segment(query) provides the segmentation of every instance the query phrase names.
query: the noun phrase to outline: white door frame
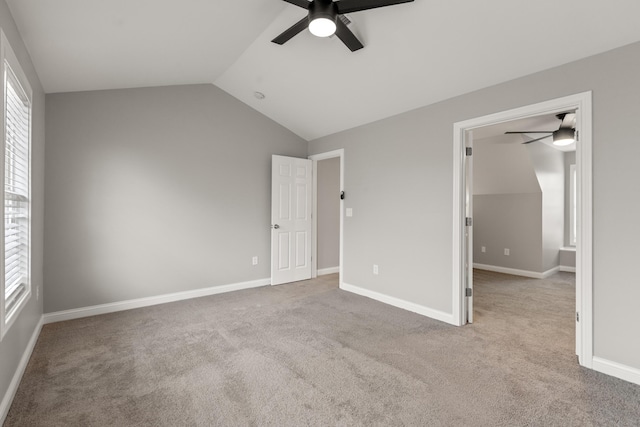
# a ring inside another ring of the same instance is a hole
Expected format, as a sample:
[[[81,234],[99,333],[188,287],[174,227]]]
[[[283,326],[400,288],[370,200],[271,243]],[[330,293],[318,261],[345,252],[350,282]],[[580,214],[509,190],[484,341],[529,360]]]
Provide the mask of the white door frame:
[[[318,161],[338,157],[340,158],[340,192],[344,192],[344,149],[339,149],[331,151],[308,156],[308,160],[312,160],[312,189],[313,194],[312,198],[313,202],[312,213],[313,211],[312,222],[312,278],[317,278],[317,207],[318,203],[317,196],[317,166]],[[339,285],[342,286],[343,276],[343,248],[344,204],[344,200],[340,199],[340,204],[339,247]]]
[[[463,252],[465,248],[464,238],[465,218],[465,132],[476,128],[539,115],[557,113],[576,109],[578,142],[576,146],[577,192],[577,214],[578,236],[576,249],[576,315],[580,317],[576,322],[576,351],[580,365],[591,369],[593,365],[593,269],[592,260],[593,246],[592,225],[593,221],[592,180],[592,92],[581,93],[463,121],[454,124],[453,153],[454,157],[453,174],[453,278],[452,282],[453,318],[457,325],[464,325],[464,263]]]

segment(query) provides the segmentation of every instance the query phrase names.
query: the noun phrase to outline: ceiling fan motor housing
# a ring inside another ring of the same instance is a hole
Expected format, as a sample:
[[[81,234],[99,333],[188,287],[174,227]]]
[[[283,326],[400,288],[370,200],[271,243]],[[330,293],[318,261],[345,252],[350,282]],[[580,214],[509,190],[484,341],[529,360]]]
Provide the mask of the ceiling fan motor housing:
[[[336,4],[331,0],[313,0],[309,5],[309,13],[308,17],[309,23],[317,19],[324,18],[333,21],[335,24],[337,19],[338,13],[338,8]]]

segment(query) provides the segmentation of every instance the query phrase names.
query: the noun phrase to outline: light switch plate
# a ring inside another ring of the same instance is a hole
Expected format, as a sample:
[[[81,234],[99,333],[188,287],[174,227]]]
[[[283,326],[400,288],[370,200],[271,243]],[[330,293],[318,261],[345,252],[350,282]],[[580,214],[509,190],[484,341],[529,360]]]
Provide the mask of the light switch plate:
[[[348,217],[352,217],[353,215],[353,213],[352,208],[346,208],[346,216]]]

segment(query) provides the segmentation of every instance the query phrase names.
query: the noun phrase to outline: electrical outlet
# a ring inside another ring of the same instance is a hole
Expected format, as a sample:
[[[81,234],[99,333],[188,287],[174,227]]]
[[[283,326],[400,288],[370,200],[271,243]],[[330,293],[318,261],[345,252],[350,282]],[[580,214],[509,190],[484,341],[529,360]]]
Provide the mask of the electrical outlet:
[[[504,250],[504,254],[505,256],[509,256],[510,254],[510,250],[509,248],[505,248]]]
[[[39,300],[40,286],[36,286],[36,300]]]
[[[346,208],[346,216],[348,217],[352,217],[353,215],[353,209],[351,208]]]
[[[378,275],[379,273],[378,265],[374,264],[373,267],[373,273],[374,275]]]
[[[486,253],[486,247],[484,246],[481,247],[481,252],[484,253]]]
[[[258,256],[253,256],[252,261],[252,265],[258,265]]]

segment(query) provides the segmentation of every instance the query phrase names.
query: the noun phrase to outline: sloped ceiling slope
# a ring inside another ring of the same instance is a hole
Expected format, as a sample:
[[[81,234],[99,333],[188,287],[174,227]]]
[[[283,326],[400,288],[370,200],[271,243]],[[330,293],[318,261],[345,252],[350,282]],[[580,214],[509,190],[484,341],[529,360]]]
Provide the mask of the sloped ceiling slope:
[[[233,64],[244,51],[284,9],[284,2],[272,0],[107,0],[6,0],[29,51],[46,93],[201,83],[211,83]]]
[[[305,15],[304,10],[279,0],[187,0],[179,2],[165,0],[115,1],[87,0],[7,0],[47,92],[211,82],[307,140],[311,140],[478,89],[580,59],[640,40],[640,3],[636,0],[538,0],[534,1],[516,0],[425,0],[350,14],[351,28],[366,47],[352,54],[337,38],[319,39],[304,31],[282,46],[269,41]],[[255,90],[267,95],[262,101],[254,97]]]

